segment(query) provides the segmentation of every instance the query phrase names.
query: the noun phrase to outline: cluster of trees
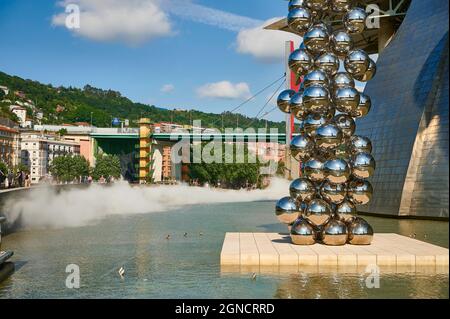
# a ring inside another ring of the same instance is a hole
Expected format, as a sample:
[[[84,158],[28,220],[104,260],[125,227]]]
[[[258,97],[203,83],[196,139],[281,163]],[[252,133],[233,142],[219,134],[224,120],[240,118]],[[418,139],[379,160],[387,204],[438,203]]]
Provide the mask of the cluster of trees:
[[[53,177],[59,182],[67,182],[80,181],[81,178],[92,176],[93,180],[98,180],[102,177],[108,180],[112,177],[119,178],[121,174],[121,170],[120,159],[114,155],[107,155],[99,156],[96,161],[96,165],[94,168],[90,167],[89,162],[84,157],[77,155],[76,156],[70,155],[67,155],[55,158],[50,166],[50,171]]]
[[[94,126],[110,126],[112,117],[127,118],[133,123],[142,117],[149,117],[155,122],[172,122],[185,125],[191,124],[193,120],[201,120],[204,127],[221,127],[222,123],[225,128],[235,127],[237,122],[244,128],[251,126],[255,128],[261,128],[266,127],[266,120],[254,120],[245,116],[228,112],[221,114],[206,113],[197,111],[170,110],[133,102],[115,91],[98,89],[88,85],[82,89],[70,87],[54,87],[50,85],[45,85],[35,81],[27,80],[0,72],[0,84],[10,87],[10,98],[14,100],[14,91],[22,91],[26,93],[28,98],[32,99],[44,113],[43,124],[54,124],[84,122],[90,122],[92,117]],[[277,127],[280,131],[284,130],[285,124],[281,122],[272,122],[267,122],[268,127]],[[58,106],[63,106],[64,110],[57,111]]]

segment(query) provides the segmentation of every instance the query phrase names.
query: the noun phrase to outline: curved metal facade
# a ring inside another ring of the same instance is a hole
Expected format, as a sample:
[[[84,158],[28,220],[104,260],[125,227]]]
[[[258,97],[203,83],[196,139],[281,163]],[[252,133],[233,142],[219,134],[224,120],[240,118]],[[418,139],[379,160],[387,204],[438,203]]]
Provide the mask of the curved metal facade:
[[[448,115],[449,108],[448,55],[448,8],[449,4],[447,0],[413,0],[403,23],[389,46],[383,51],[378,60],[378,74],[367,86],[365,92],[372,98],[373,109],[367,117],[358,121],[356,134],[367,136],[372,140],[374,147],[374,155],[377,161],[377,169],[372,181],[374,188],[374,198],[372,203],[363,210],[373,213],[392,215],[407,215],[429,217],[449,217],[449,146]]]

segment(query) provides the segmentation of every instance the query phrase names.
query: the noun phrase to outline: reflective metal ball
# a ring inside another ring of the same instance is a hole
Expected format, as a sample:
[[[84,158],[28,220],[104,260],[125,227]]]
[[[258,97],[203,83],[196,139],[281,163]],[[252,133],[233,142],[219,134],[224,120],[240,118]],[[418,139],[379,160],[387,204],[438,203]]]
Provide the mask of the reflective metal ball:
[[[303,8],[305,7],[305,0],[290,0],[288,6],[289,11],[294,10],[292,9]]]
[[[314,85],[305,89],[303,96],[303,103],[305,107],[308,112],[317,113],[326,113],[330,105],[330,94],[328,90],[325,86]]]
[[[323,171],[324,164],[320,159],[313,157],[315,158],[311,158],[306,162],[304,163],[303,168],[303,172],[304,176],[308,178],[310,181],[318,183],[323,181],[325,178],[324,169]]]
[[[331,9],[333,12],[340,13],[346,12],[349,10],[353,7],[354,0],[331,0]]]
[[[330,38],[330,47],[334,54],[341,58],[345,58],[348,54],[354,48],[354,44],[353,40],[349,34],[345,32],[341,31],[336,31],[338,32],[333,33],[331,37]]]
[[[356,207],[353,203],[348,200],[345,200],[337,206],[335,213],[338,219],[346,223],[349,223],[356,217],[357,211]]]
[[[352,112],[351,115],[356,118],[360,118],[364,117],[370,112],[372,103],[371,102],[371,98],[367,95],[363,93],[360,93],[360,101],[358,106],[355,111]]]
[[[293,90],[283,90],[279,95],[277,99],[277,103],[278,107],[282,112],[286,113],[290,113],[290,104],[292,96],[297,93]]]
[[[333,246],[338,246],[345,245],[347,241],[348,237],[348,232],[347,227],[345,223],[337,219],[333,218],[326,224],[322,232],[322,240],[323,244]]]
[[[369,65],[367,71],[363,74],[355,74],[355,79],[362,82],[365,82],[369,81],[375,77],[377,71],[377,67],[375,62],[371,59],[370,58]]]
[[[315,26],[310,28],[303,37],[303,41],[307,49],[311,54],[315,56],[319,54],[323,53],[327,51],[329,47],[329,42],[330,38],[327,29],[319,26]]]
[[[348,243],[354,245],[369,245],[372,243],[374,232],[372,227],[367,221],[360,217],[356,217],[351,222],[348,227]]]
[[[339,129],[343,132],[344,136],[344,137],[348,137],[352,136],[355,132],[356,128],[356,126],[355,122],[352,117],[346,114],[339,114],[334,117],[334,122]]]
[[[297,49],[290,54],[288,62],[289,66],[289,67],[292,71],[298,75],[302,76],[306,74],[310,71],[311,71],[314,65],[314,60],[312,56],[305,50],[299,49]]]
[[[307,202],[311,201],[314,197],[316,193],[316,188],[313,182],[305,178],[300,178],[293,181],[290,186],[290,192],[291,198],[292,198],[298,202],[296,203],[303,202]]]
[[[292,31],[293,31],[301,35],[304,35],[307,30],[309,29],[312,24],[312,15],[309,9],[303,7],[299,7],[291,10],[288,15],[287,19],[288,25]]]
[[[300,211],[295,200],[290,197],[285,197],[281,199],[276,203],[276,215],[279,221],[284,224],[289,225],[296,221],[297,220],[299,216]]]
[[[342,203],[345,199],[347,194],[347,189],[345,184],[333,184],[327,181],[322,184],[320,189],[320,193],[323,199],[327,201],[330,204],[338,204]]]
[[[350,153],[354,155],[360,153],[372,153],[372,144],[369,138],[355,135],[350,138]]]
[[[356,205],[365,205],[369,203],[372,198],[373,194],[373,188],[371,184],[366,180],[353,180],[353,181],[349,183],[348,190],[348,196],[349,200],[353,202]]]
[[[327,87],[329,84],[329,79],[326,73],[325,72],[321,70],[315,69],[307,74],[304,78],[303,81],[304,87],[307,88],[312,86],[319,85]]]
[[[304,218],[301,217],[295,221],[291,228],[290,233],[291,239],[294,245],[312,245],[316,243],[316,233],[312,225]]]
[[[290,113],[295,116],[298,120],[303,121],[306,116],[307,116],[308,112],[306,108],[303,103],[303,92],[299,92],[292,96],[290,103]]]
[[[368,153],[358,153],[352,157],[351,164],[352,170],[352,174],[355,178],[362,179],[366,179],[372,177],[375,171],[376,167],[376,163],[372,155]]]
[[[362,33],[365,30],[366,26],[367,13],[363,9],[359,8],[354,8],[347,12],[343,19],[345,28],[346,28],[349,33],[354,34]]]
[[[325,175],[325,179],[334,184],[341,184],[345,183],[350,180],[351,171],[350,167],[346,161],[342,159],[332,159],[324,162],[323,170]]]
[[[305,0],[305,3],[308,8],[314,11],[323,11],[328,10],[329,6],[329,0]]]
[[[314,149],[315,145],[313,140],[308,136],[304,134],[300,134],[302,135],[295,136],[292,140],[290,146],[290,150],[293,157],[298,161],[304,161],[310,158]]]
[[[321,199],[313,199],[309,204],[304,217],[315,227],[319,227],[324,225],[331,219],[332,211],[331,206],[325,201]]]
[[[362,76],[366,73],[369,67],[370,63],[370,58],[366,52],[362,50],[352,50],[347,56],[344,61],[344,66],[347,72],[353,76],[353,77]]]
[[[327,124],[319,127],[316,131],[315,138],[316,146],[322,149],[328,150],[336,148],[343,140],[343,134],[339,127],[333,124]]]
[[[339,87],[334,91],[333,100],[337,110],[341,112],[350,114],[356,110],[360,102],[360,94],[355,88],[351,87]]]
[[[355,82],[351,75],[345,72],[337,72],[339,73],[335,74],[331,81],[331,86],[334,91],[338,88],[352,87],[353,89],[355,86]]]
[[[332,76],[338,72],[340,66],[340,62],[339,58],[333,53],[327,52],[318,57],[315,61],[315,66],[320,69],[324,71],[328,76]]]
[[[316,131],[319,127],[329,122],[329,120],[322,115],[318,114],[309,114],[306,118],[303,123],[305,133],[311,137],[315,137]]]

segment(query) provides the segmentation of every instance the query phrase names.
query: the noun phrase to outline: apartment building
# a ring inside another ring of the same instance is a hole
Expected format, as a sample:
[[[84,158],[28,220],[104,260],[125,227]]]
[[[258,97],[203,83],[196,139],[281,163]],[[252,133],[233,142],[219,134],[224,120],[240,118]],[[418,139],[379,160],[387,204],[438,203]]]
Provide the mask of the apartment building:
[[[18,130],[8,127],[9,126],[0,125],[0,161],[4,163],[10,167],[12,167],[18,164],[19,159],[20,135]]]

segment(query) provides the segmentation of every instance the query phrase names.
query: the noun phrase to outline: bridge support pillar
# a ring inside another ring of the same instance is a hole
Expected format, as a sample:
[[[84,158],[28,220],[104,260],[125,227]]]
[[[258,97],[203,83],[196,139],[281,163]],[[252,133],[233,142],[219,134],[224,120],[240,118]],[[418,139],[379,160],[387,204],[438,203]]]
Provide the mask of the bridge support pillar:
[[[151,136],[152,132],[151,123],[150,119],[144,118],[139,121],[139,184],[145,184],[152,181],[152,173],[153,169],[152,160],[152,140]]]

